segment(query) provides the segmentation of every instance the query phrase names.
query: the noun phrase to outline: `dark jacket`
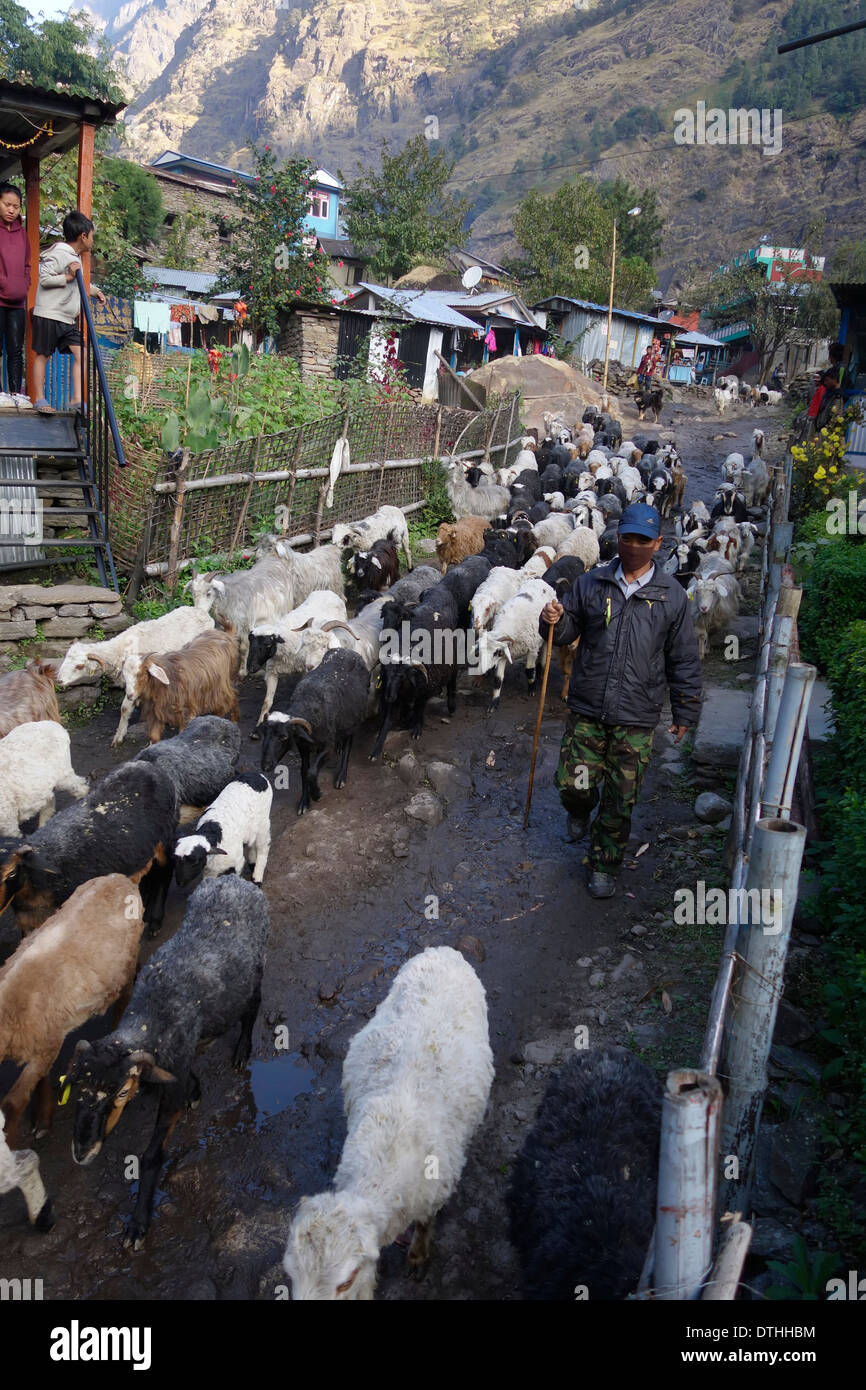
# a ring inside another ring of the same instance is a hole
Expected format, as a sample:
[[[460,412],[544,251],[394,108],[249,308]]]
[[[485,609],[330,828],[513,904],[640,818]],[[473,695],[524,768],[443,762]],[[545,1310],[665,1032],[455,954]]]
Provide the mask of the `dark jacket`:
[[[30,249],[23,221],[20,217],[8,226],[0,222],[0,303],[7,307],[24,307],[30,283]]]
[[[703,682],[696,637],[685,589],[657,565],[649,582],[626,599],[614,576],[620,562],[618,557],[581,575],[561,601],[565,611],[554,631],[554,644],[563,646],[581,638],[575,654],[567,704],[574,713],[611,725],[655,727],[661,713],[666,681],[669,687],[674,725],[694,725],[698,720]],[[542,617],[539,622],[539,632],[546,639],[549,627]]]

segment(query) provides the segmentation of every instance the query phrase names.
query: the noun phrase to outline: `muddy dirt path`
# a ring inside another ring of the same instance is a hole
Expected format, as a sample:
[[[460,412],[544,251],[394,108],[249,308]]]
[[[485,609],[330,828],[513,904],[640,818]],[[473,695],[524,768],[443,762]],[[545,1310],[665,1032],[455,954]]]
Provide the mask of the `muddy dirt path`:
[[[52,1135],[36,1144],[59,1220],[47,1237],[30,1234],[18,1195],[0,1202],[0,1275],[42,1279],[45,1299],[271,1299],[286,1295],[280,1262],[291,1208],[300,1196],[329,1185],[345,1136],[339,1083],[347,1042],[373,1012],[403,960],[425,947],[477,936],[485,959],[473,962],[487,990],[496,1077],[485,1124],[472,1148],[459,1191],[437,1222],[432,1261],[423,1282],[409,1280],[400,1244],[383,1252],[378,1297],[388,1299],[512,1299],[520,1296],[503,1203],[510,1164],[531,1122],[552,1065],[570,1055],[576,1026],[588,1026],[590,1046],[613,1042],[635,1045],[659,1070],[695,1062],[720,944],[718,928],[674,928],[671,916],[675,883],[718,875],[723,833],[697,825],[692,812],[696,782],[688,761],[671,752],[662,718],[617,898],[601,903],[587,897],[581,849],[569,845],[552,779],[564,715],[554,669],[544,717],[530,826],[521,827],[536,706],[523,694],[522,673],[510,673],[498,714],[486,716],[487,694],[465,682],[451,721],[441,701],[431,701],[420,745],[401,732],[390,735],[382,765],[367,762],[373,727],[357,743],[344,792],[336,793],[325,775],[321,802],[300,821],[294,814],[298,786],[275,794],[272,850],[265,882],[272,928],[263,999],[249,1071],[240,1077],[229,1067],[234,1035],[216,1041],[200,1058],[201,1105],[176,1128],[145,1250],[125,1252],[120,1237],[136,1186],[126,1178],[127,1157],[144,1151],[153,1121],[155,1100],[136,1099],[92,1168],[78,1169],[70,1158],[71,1105],[57,1109]],[[754,426],[778,430],[772,416],[743,411],[725,419],[687,406],[674,411],[673,433],[689,474],[688,499],[713,496],[723,455],[737,447],[748,457]],[[405,805],[419,788],[403,781],[396,762],[411,747],[421,766],[442,762],[454,771],[435,773],[445,812],[440,825],[424,826],[406,816]],[[118,700],[72,734],[76,770],[104,772],[121,759],[109,747]],[[243,768],[256,768],[261,748],[245,738],[258,712],[263,686],[251,679],[242,691]],[[148,952],[178,928],[186,895],[173,887],[163,932]],[[15,946],[17,936],[8,914],[0,920],[0,960]],[[708,680],[733,681],[735,674],[713,654],[704,668]],[[123,755],[135,754],[145,737],[136,723]],[[109,1020],[94,1020],[81,1035],[95,1038],[110,1029]],[[640,431],[629,403],[623,411],[627,428]],[[68,1041],[54,1075],[61,1074],[74,1040]],[[0,1094],[15,1072],[0,1067]],[[660,431],[664,438],[673,411],[666,405]]]

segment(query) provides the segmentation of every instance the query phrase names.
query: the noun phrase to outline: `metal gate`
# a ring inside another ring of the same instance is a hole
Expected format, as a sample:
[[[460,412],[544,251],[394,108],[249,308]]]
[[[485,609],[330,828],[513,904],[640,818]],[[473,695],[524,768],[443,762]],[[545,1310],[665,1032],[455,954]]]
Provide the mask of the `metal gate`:
[[[340,315],[337,354],[334,371],[337,380],[347,380],[353,364],[363,343],[368,337],[375,322],[374,318],[364,315],[344,311]]]
[[[405,368],[407,385],[414,388],[423,388],[425,378],[430,332],[430,325],[422,323],[410,323],[401,326],[398,353],[399,360]]]

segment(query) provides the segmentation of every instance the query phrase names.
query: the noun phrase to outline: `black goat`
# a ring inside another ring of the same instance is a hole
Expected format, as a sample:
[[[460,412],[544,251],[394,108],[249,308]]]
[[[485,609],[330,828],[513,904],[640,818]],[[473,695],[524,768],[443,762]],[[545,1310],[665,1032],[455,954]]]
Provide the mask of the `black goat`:
[[[398,550],[394,538],[375,540],[369,550],[358,551],[350,558],[348,567],[360,589],[369,589],[380,591],[395,583],[399,577],[400,569]]]
[[[743,493],[737,490],[733,484],[724,484],[716,491],[715,500],[710,512],[710,519],[714,521],[723,515],[732,516],[737,523],[748,521],[748,514]]]
[[[13,901],[17,923],[23,935],[41,925],[79,886],[93,878],[115,873],[124,874],[140,885],[145,907],[144,917],[153,935],[161,926],[172,869],[171,858],[179,807],[174,781],[160,766],[134,760],[112,770],[82,798],[57,813],[26,839],[0,837],[0,912]]]
[[[77,1164],[89,1165],[141,1086],[158,1089],[159,1105],[152,1137],[141,1160],[138,1195],[124,1243],[139,1249],[149,1229],[156,1186],[164,1158],[164,1145],[185,1107],[198,1102],[201,1087],[192,1069],[198,1044],[220,1036],[240,1021],[240,1034],[232,1060],[237,1070],[246,1068],[251,1049],[252,1033],[261,1001],[261,984],[269,926],[267,900],[259,887],[232,874],[203,881],[189,897],[183,922],[177,932],[154,953],[138,975],[128,1007],[114,1032],[94,1042],[78,1041],[68,1075],[77,1095],[73,1127],[73,1156]]]
[[[554,561],[545,572],[542,577],[544,582],[552,586],[556,592],[557,600],[561,600],[562,595],[568,592],[577,578],[585,572],[585,565],[578,557],[566,555]]]
[[[624,1049],[608,1048],[596,1052],[580,1051],[550,1080],[530,1133],[514,1166],[507,1196],[511,1239],[518,1253],[525,1299],[573,1301],[580,1285],[591,1300],[624,1299],[637,1285],[654,1225],[662,1097],[660,1083],[648,1065]]]
[[[354,735],[366,717],[370,679],[367,667],[358,652],[339,648],[327,651],[320,665],[304,675],[295,686],[286,712],[271,712],[266,721],[262,752],[262,771],[271,771],[292,746],[298,751],[301,767],[301,796],[296,810],[299,816],[309,809],[311,800],[319,800],[318,774],[329,751],[335,750],[340,759],[333,785],[340,790],[345,784],[350,753]]]

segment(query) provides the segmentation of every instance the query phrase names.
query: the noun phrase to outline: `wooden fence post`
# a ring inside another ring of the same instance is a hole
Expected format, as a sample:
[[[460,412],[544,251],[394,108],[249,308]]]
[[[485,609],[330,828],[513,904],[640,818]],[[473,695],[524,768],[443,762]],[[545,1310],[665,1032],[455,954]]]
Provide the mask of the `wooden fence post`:
[[[186,471],[189,465],[190,453],[189,448],[183,448],[181,461],[175,468],[176,489],[174,513],[170,531],[167,582],[169,588],[173,588],[176,582],[179,545],[183,515],[186,480]]]
[[[256,482],[256,474],[261,444],[261,436],[256,438],[255,455],[252,464],[250,480],[248,484],[238,519],[232,538],[229,549],[232,554],[237,547],[245,522],[251,495]]]
[[[298,432],[297,439],[291,463],[291,478],[288,497],[285,512],[284,524],[281,529],[283,536],[287,534],[297,479],[297,467],[304,435],[304,424],[297,427]]]
[[[495,410],[486,441],[483,461],[488,464],[490,457],[490,449],[492,444],[502,407],[502,403],[501,398]]]

